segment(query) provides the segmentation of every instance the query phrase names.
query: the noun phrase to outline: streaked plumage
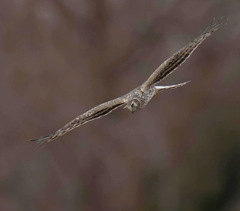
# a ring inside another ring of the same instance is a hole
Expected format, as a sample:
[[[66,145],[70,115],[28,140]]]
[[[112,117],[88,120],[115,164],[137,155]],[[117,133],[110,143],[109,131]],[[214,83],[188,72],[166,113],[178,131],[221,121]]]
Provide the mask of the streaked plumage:
[[[40,143],[49,142],[82,125],[88,122],[99,118],[108,114],[121,106],[125,105],[124,109],[127,108],[133,113],[138,110],[144,108],[152,98],[155,95],[160,91],[167,89],[171,89],[179,87],[184,85],[189,82],[180,83],[176,85],[166,86],[155,86],[157,83],[166,77],[171,73],[178,67],[186,61],[186,60],[197,47],[208,37],[214,32],[218,29],[221,23],[216,23],[209,27],[199,36],[192,42],[174,54],[168,59],[160,65],[142,85],[136,88],[123,96],[99,105],[82,114],[52,134],[42,137],[38,139],[30,140]]]

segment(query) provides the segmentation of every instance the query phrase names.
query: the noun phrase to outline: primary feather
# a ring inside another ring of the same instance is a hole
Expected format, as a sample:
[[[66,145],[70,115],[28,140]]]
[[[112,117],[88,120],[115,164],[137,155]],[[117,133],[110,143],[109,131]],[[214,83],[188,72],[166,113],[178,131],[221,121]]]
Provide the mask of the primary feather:
[[[159,66],[145,82],[143,83],[142,88],[144,90],[154,85],[166,77],[186,61],[196,48],[208,37],[214,32],[217,31],[222,23],[221,21],[215,23],[211,26],[206,29],[202,34],[193,41],[173,55]]]
[[[145,107],[155,94],[164,89],[171,89],[179,87],[184,85],[188,82],[170,86],[153,86],[167,76],[183,63],[184,63],[194,50],[208,37],[214,32],[218,30],[219,27],[222,23],[221,18],[220,21],[207,28],[203,33],[192,42],[174,54],[157,68],[145,82],[140,86],[131,91],[123,96],[99,105],[82,114],[55,132],[49,135],[38,138],[40,139],[36,139],[30,140],[41,144],[42,143],[49,142],[84,124],[88,122],[99,118],[108,114],[119,107],[125,105],[132,113],[135,111]]]

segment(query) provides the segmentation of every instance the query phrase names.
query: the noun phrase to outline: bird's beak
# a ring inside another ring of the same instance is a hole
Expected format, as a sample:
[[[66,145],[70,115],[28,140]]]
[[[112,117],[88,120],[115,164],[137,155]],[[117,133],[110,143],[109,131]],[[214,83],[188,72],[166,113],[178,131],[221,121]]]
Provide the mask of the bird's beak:
[[[134,111],[131,107],[130,109],[130,110],[133,115]]]

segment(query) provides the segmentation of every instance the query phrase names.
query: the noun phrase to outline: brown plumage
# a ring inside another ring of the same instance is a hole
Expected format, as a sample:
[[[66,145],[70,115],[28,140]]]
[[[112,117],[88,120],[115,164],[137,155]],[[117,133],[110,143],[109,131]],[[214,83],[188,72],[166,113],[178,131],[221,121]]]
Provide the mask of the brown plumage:
[[[221,22],[215,23],[210,27],[209,27],[199,36],[192,42],[174,54],[168,59],[160,65],[142,85],[136,88],[123,96],[99,105],[82,114],[55,132],[49,135],[42,137],[38,139],[30,140],[40,143],[49,142],[82,125],[88,122],[99,118],[108,114],[123,105],[127,108],[133,113],[138,110],[146,106],[153,96],[159,92],[165,89],[171,89],[179,87],[184,85],[189,82],[180,83],[176,85],[166,86],[155,86],[156,84],[167,76],[183,63],[184,63],[194,50],[208,37],[214,32],[218,29],[222,22],[221,18]]]

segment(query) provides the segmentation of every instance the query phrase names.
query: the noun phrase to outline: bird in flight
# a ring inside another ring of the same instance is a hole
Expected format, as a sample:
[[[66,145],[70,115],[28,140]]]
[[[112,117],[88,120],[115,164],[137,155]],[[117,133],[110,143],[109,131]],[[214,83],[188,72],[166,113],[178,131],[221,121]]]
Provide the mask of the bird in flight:
[[[102,117],[108,114],[114,110],[122,106],[129,109],[133,113],[138,110],[144,108],[152,98],[154,96],[158,93],[163,90],[170,89],[174,89],[183,86],[189,82],[180,83],[175,85],[165,86],[157,86],[155,85],[166,77],[187,60],[193,51],[208,37],[214,32],[218,30],[221,24],[219,21],[218,23],[214,23],[199,35],[197,38],[174,54],[160,65],[150,76],[144,83],[123,96],[117,98],[101,104],[80,115],[64,126],[52,134],[35,139],[30,140],[39,143],[43,143],[52,141],[57,138],[78,127],[88,122]]]

